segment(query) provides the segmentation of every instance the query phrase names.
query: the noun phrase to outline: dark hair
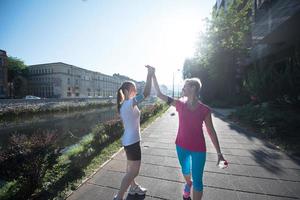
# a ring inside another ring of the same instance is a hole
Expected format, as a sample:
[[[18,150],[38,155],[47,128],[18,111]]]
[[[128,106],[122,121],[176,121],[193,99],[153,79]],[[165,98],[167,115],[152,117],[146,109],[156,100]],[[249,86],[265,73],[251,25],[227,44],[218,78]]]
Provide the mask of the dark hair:
[[[117,95],[117,109],[120,114],[120,109],[124,100],[125,100],[124,91],[125,90],[129,91],[130,87],[135,86],[135,84],[133,82],[129,81],[125,81],[125,83],[124,81],[119,89],[118,88]]]

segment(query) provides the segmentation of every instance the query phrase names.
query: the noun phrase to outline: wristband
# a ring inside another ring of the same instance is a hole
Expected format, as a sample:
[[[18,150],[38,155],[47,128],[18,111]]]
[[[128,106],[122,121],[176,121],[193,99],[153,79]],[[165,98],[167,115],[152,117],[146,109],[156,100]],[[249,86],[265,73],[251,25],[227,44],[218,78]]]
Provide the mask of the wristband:
[[[172,97],[167,97],[167,104],[169,105],[175,100],[171,98]]]

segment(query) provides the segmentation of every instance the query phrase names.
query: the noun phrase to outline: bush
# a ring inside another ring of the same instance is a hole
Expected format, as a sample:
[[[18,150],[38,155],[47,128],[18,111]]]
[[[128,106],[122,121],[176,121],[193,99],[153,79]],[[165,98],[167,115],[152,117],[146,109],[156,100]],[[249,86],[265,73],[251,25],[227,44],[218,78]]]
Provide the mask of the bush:
[[[2,200],[6,200],[15,199],[16,194],[17,196],[18,191],[21,186],[20,183],[15,180],[14,181],[6,182],[0,185],[1,186],[0,193],[0,199]]]
[[[13,136],[7,150],[0,153],[0,175],[7,182],[0,188],[0,195],[1,199],[48,199],[60,195],[65,196],[59,193],[77,180],[85,176],[84,170],[97,155],[99,155],[106,146],[120,138],[124,130],[122,123],[118,118],[98,125],[93,129],[91,133],[82,139],[79,143],[74,145],[68,149],[61,156],[60,151],[55,145],[56,139],[56,134],[51,133],[45,134],[35,134],[31,137],[21,136]],[[157,104],[143,109],[141,118],[145,121],[165,107],[161,104]]]
[[[141,121],[141,124],[148,120],[151,117],[155,115],[161,110],[162,110],[164,106],[163,105],[163,104],[158,103],[153,105],[147,106],[142,110],[140,121]]]
[[[300,122],[299,110],[290,106],[286,106],[269,103],[264,103],[256,105],[249,104],[240,108],[230,117],[258,130],[263,137],[270,139],[276,143],[287,149],[300,153],[298,148],[299,144],[295,141],[299,141],[298,131],[300,128],[299,120]]]
[[[291,57],[286,61],[279,64],[269,64],[268,62],[262,63],[262,66],[254,66],[248,69],[247,78],[244,83],[245,87],[251,95],[251,96],[255,97],[256,101],[260,102],[274,102],[282,104],[291,104],[299,106],[300,84],[299,80],[300,74],[300,64],[295,57]]]
[[[40,186],[47,169],[54,165],[59,154],[59,150],[54,146],[57,136],[57,135],[50,132],[40,134],[36,134],[36,133],[29,137],[22,135],[14,135],[10,138],[8,148],[0,152],[0,175],[4,181],[9,182],[17,180],[19,186],[17,194],[15,198],[20,199],[26,199]]]

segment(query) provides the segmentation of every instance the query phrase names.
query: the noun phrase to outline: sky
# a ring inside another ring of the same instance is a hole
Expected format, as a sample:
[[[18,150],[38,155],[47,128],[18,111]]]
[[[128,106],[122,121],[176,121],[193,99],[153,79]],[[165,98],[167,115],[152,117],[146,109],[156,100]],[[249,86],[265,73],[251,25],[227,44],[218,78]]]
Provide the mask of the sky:
[[[138,81],[145,80],[147,71],[144,65],[148,64],[155,67],[159,84],[172,85],[173,74],[178,85],[181,80],[181,72],[185,58],[192,57],[200,32],[204,30],[204,19],[210,16],[215,0],[0,0],[0,49],[5,50],[9,56],[20,58],[28,65],[56,62],[63,62],[90,70],[110,75],[117,73],[128,76]]]

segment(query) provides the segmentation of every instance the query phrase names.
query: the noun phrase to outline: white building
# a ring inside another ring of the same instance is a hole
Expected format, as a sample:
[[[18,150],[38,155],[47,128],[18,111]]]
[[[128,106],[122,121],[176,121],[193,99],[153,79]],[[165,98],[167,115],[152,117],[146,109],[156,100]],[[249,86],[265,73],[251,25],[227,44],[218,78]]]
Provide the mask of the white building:
[[[122,80],[117,77],[106,75],[101,73],[88,70],[64,63],[60,62],[55,63],[49,63],[45,64],[33,65],[29,66],[29,94],[41,97],[54,98],[61,98],[84,97],[116,97],[116,91],[121,86]]]

